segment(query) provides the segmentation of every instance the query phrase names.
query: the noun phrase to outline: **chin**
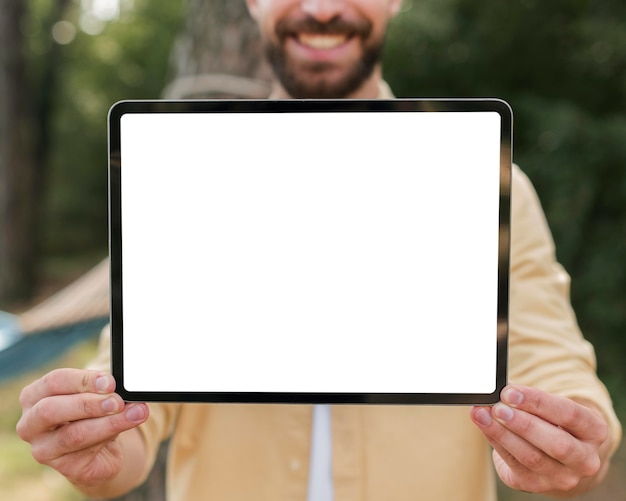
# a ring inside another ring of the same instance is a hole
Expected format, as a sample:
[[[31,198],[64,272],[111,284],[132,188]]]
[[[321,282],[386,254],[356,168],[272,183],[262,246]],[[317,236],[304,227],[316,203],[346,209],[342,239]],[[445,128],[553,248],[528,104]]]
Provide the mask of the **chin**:
[[[340,66],[324,62],[297,62],[288,58],[287,54],[277,46],[267,45],[266,54],[276,76],[285,90],[292,98],[301,99],[337,99],[349,97],[357,92],[372,75],[375,67],[379,60],[380,50],[379,46],[367,48],[359,59],[350,63],[346,62]]]
[[[371,75],[372,71],[362,72],[350,72],[346,74],[345,72],[334,71],[323,74],[308,71],[310,72],[300,72],[296,75],[293,73],[284,75],[280,80],[283,87],[287,91],[289,95],[297,99],[339,99],[346,98],[357,92]]]

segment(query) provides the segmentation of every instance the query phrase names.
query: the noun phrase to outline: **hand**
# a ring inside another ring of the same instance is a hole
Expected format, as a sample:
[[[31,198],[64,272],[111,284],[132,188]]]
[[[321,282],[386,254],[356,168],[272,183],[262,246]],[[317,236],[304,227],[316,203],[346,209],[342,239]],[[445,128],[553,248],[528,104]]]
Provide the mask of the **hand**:
[[[608,468],[610,443],[607,423],[600,413],[589,406],[564,397],[556,396],[538,389],[516,385],[506,387],[501,393],[501,402],[492,407],[474,407],[471,411],[471,418],[493,447],[493,460],[498,475],[505,484],[514,489],[557,496],[574,495],[589,489],[602,479]]]
[[[133,428],[144,422],[148,416],[148,407],[144,404],[126,404],[115,392],[115,381],[112,376],[94,371],[71,369],[57,369],[23,389],[20,398],[23,413],[16,427],[19,437],[30,443],[33,456],[38,462],[51,466],[86,492],[99,492],[98,487],[116,479],[130,461],[125,448],[119,439],[120,433]],[[137,468],[131,465],[130,469],[135,475]],[[123,472],[122,477],[128,477],[128,472]],[[135,433],[140,444],[139,434]]]

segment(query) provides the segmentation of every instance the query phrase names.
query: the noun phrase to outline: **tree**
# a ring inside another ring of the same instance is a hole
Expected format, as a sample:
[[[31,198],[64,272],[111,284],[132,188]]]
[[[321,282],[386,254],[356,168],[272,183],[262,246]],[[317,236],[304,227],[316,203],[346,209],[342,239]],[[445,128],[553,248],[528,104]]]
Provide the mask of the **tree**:
[[[205,97],[218,98],[265,98],[269,92],[268,81],[270,77],[270,71],[263,54],[258,27],[249,14],[244,0],[223,0],[207,2],[202,0],[189,0],[184,27],[177,37],[170,56],[173,79],[164,91],[164,97],[179,98]]]
[[[54,90],[59,70],[59,46],[49,37],[43,51],[45,56],[38,60],[38,72],[31,66],[27,56],[25,38],[21,29],[26,22],[26,3],[21,0],[6,0],[0,10],[0,302],[25,299],[31,295],[35,280],[35,271],[39,249],[38,226],[46,160],[50,144],[50,125]],[[50,33],[53,24],[60,19],[70,0],[56,0],[43,18],[42,27],[45,33]]]
[[[29,134],[29,125],[28,98],[23,91],[26,86],[26,71],[23,38],[19,30],[20,23],[24,16],[24,3],[20,0],[6,0],[0,12],[0,301],[21,298],[27,296],[33,281],[31,264],[33,249],[32,245],[34,225],[33,210],[30,195],[34,189],[34,157],[32,153],[32,138]]]

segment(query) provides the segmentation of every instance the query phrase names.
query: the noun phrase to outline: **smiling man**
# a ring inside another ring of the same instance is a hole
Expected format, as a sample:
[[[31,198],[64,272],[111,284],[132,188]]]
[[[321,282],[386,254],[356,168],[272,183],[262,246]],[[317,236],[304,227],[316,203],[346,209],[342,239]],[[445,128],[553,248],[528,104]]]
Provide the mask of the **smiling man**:
[[[376,98],[380,95],[381,73],[381,58],[385,34],[388,22],[397,12],[401,4],[401,0],[387,0],[341,1],[327,0],[293,1],[249,0],[249,11],[259,24],[266,54],[276,77],[272,97],[280,99],[293,98]]]
[[[512,179],[509,379],[516,382],[503,390],[500,403],[491,408],[350,406],[316,407],[297,405],[201,405],[124,403],[114,391],[115,382],[109,373],[109,350],[107,337],[93,371],[58,369],[25,388],[21,396],[23,414],[17,427],[20,437],[31,443],[35,459],[60,471],[82,491],[96,497],[115,497],[144,481],[153,465],[160,441],[170,438],[167,491],[169,500],[355,500],[494,501],[496,496],[494,471],[512,488],[568,498],[596,486],[604,477],[622,433],[608,394],[596,375],[593,349],[580,334],[568,297],[569,278],[556,261],[553,244],[541,208],[530,183],[516,167]],[[248,0],[250,12],[259,24],[266,51],[275,73],[271,98],[392,98],[391,92],[382,79],[380,57],[387,24],[400,8],[400,0]]]

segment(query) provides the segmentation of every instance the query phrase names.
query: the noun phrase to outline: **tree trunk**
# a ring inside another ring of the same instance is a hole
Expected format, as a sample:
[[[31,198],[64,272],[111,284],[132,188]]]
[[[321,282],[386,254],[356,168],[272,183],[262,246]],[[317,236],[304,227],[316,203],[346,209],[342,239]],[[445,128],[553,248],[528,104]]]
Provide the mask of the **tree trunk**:
[[[244,0],[190,0],[184,26],[175,43],[171,53],[171,83],[163,92],[165,98],[199,98],[203,97],[216,98],[265,98],[269,92],[270,69],[265,61],[258,28],[254,20],[250,17]]]
[[[40,210],[44,184],[44,176],[49,150],[52,108],[58,73],[61,69],[60,60],[60,46],[49,39],[46,51],[34,65],[38,71],[35,77],[28,75],[24,37],[20,30],[25,20],[27,3],[22,0],[4,0],[0,12],[0,304],[30,298],[35,283],[37,260],[39,252],[39,228]],[[71,0],[54,0],[42,25],[42,32],[49,33],[54,23],[60,20]]]
[[[19,30],[24,16],[25,4],[24,0],[4,0],[0,13],[0,304],[28,297],[31,292],[34,280],[33,261],[34,263],[35,221],[34,201],[31,196],[34,186],[34,175],[35,163],[29,105],[23,37]]]

